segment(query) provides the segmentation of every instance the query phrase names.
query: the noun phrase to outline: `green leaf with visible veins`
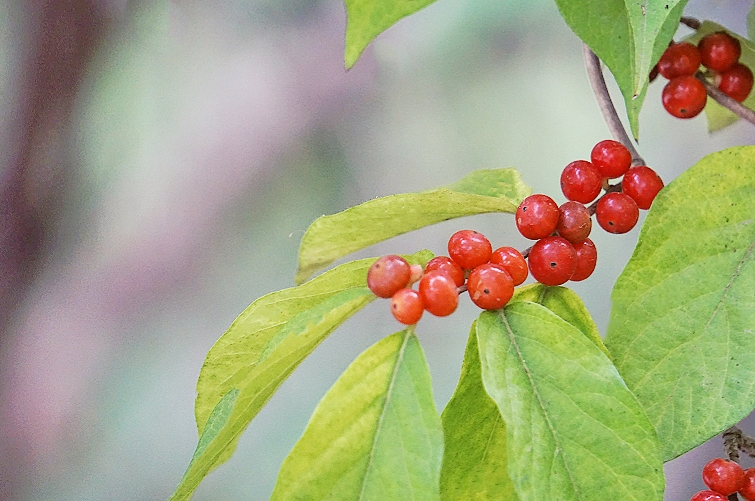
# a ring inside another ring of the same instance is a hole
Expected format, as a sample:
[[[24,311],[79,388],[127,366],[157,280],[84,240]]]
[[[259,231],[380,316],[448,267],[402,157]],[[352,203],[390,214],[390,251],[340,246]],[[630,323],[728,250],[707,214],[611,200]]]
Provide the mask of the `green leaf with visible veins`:
[[[226,333],[218,340],[208,353],[198,380],[195,411],[200,440],[197,451],[171,500],[187,500],[207,473],[230,457],[243,431],[281,384],[308,354],[340,324],[375,298],[366,285],[366,273],[375,259],[371,258],[343,264],[300,286],[268,294],[252,303],[233,323]],[[433,257],[429,251],[422,251],[410,256],[405,256],[410,263],[425,264]],[[236,392],[230,411],[227,400],[229,392]],[[207,427],[212,429],[211,438],[206,438]],[[212,417],[219,412],[222,419]]]
[[[442,414],[445,444],[440,483],[442,501],[518,501],[507,469],[506,427],[497,408],[483,387],[475,324],[473,325],[467,344],[459,382],[455,392]]]
[[[476,322],[483,382],[487,392],[496,403],[506,424],[509,474],[521,501],[551,500],[578,501],[628,500],[657,501],[663,500],[664,480],[657,438],[640,405],[624,383],[612,363],[600,349],[578,329],[541,305],[527,301],[515,301],[498,312],[483,312]]]
[[[440,471],[443,452],[443,432],[433,398],[429,370],[418,340],[411,330],[407,329],[385,338],[366,350],[349,366],[319,403],[304,433],[282,465],[271,500],[331,500],[335,501],[438,500]]]
[[[642,404],[660,439],[664,459],[669,460],[689,450],[744,418],[755,406],[755,265],[753,250],[755,243],[755,146],[728,149],[705,157],[659,193],[645,221],[634,253],[615,285],[612,295],[613,305],[606,343],[623,378]]]
[[[522,199],[532,192],[521,180],[519,173],[514,169],[475,170],[458,182],[448,186],[424,192],[394,195],[371,200],[333,215],[323,216],[314,221],[307,230],[302,239],[299,252],[299,266],[294,280],[299,283],[337,259],[356,251],[392,237],[436,223],[460,217],[483,213],[498,212],[514,213]]]

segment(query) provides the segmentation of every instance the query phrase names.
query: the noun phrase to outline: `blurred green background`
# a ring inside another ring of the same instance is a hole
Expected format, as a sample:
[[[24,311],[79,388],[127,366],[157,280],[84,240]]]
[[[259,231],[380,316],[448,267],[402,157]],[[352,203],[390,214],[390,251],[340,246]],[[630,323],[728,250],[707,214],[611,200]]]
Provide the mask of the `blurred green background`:
[[[205,354],[233,320],[254,298],[292,285],[299,239],[314,218],[380,196],[452,183],[473,169],[515,166],[535,192],[549,193],[562,203],[558,175],[567,162],[587,157],[594,143],[609,136],[583,70],[580,42],[562,21],[552,0],[441,0],[393,27],[375,41],[351,71],[343,71],[344,6],[337,0],[115,1],[0,3],[1,146],[5,163],[12,166],[20,143],[29,144],[22,198],[36,208],[42,198],[54,208],[42,213],[45,231],[32,268],[20,268],[29,286],[14,288],[15,302],[0,334],[0,500],[165,500],[178,483],[198,440],[193,415],[194,386]],[[194,495],[195,501],[268,499],[280,464],[301,433],[318,400],[359,352],[399,327],[383,302],[375,302],[328,338],[285,383],[245,433],[232,460],[208,476]],[[641,119],[640,152],[668,183],[707,153],[755,140],[755,128],[741,123],[709,137],[703,117],[680,122],[660,107],[661,81],[651,85]],[[68,54],[55,29],[76,40],[79,19],[90,20],[91,12],[69,15],[82,5],[96,9],[100,16],[85,68],[66,90],[70,107],[43,99],[37,107],[44,119],[33,131],[21,120],[39,75],[50,74],[37,50]],[[424,318],[417,329],[431,369],[438,408],[442,409],[454,390],[474,307],[466,300],[449,319]],[[459,228],[482,230],[495,245],[527,246],[509,215],[486,215],[443,223],[369,248],[356,258],[425,249],[444,254],[447,237]],[[639,230],[613,237],[597,229],[593,235],[601,256],[594,277],[572,286],[583,298],[603,333],[609,319],[611,286],[632,251]],[[698,473],[708,458],[721,453],[716,441],[670,464],[667,500],[686,500],[702,486]],[[749,1],[691,1],[686,14],[717,21],[743,34]],[[11,167],[0,167],[0,184],[11,179]]]

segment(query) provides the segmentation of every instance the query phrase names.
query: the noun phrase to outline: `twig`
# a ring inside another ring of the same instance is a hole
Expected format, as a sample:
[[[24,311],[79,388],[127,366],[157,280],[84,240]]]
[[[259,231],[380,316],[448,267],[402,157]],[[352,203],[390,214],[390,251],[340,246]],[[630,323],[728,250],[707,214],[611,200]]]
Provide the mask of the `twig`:
[[[722,435],[724,451],[732,461],[739,462],[740,454],[740,444],[742,435],[742,431],[734,425],[723,432]]]
[[[699,30],[701,26],[701,22],[695,18],[684,16],[683,15],[680,19],[680,23],[685,25],[694,30]]]
[[[755,111],[740,103],[725,94],[713,84],[707,80],[701,72],[699,72],[694,76],[702,82],[706,89],[707,94],[719,104],[736,114],[745,120],[755,125]]]

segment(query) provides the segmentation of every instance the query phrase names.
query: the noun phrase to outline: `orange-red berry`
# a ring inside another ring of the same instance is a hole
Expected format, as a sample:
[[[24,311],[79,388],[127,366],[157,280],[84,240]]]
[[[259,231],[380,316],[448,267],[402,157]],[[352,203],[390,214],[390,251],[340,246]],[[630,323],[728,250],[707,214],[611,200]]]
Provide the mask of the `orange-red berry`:
[[[755,468],[750,468],[745,470],[744,471],[744,479],[742,485],[738,491],[741,496],[747,501],[755,501]]]
[[[705,490],[697,493],[692,497],[690,501],[728,501],[728,498],[716,492],[709,490]]]
[[[577,160],[568,164],[562,172],[560,179],[560,183],[563,194],[568,199],[586,204],[592,202],[600,193],[602,186],[602,178],[598,169],[590,162],[583,160]]]
[[[546,195],[540,194],[534,194],[524,199],[519,206],[516,212],[515,218],[517,227],[521,234],[526,238],[536,240],[552,234],[555,230],[558,222],[559,214],[558,205],[551,198]]]
[[[604,195],[598,202],[595,215],[600,226],[605,230],[611,233],[620,234],[630,231],[637,223],[639,216],[639,209],[635,201],[629,196],[623,193],[614,192]]]
[[[602,177],[611,179],[620,177],[630,168],[632,160],[631,154],[627,148],[619,142],[612,140],[603,140],[596,144],[591,151],[591,161]]]
[[[401,257],[396,255],[388,255],[377,259],[370,268],[367,275],[367,285],[374,294],[382,298],[391,298],[396,291],[407,286],[411,277],[411,268],[407,261]]]
[[[577,243],[585,240],[590,235],[592,224],[591,215],[585,206],[579,202],[569,201],[560,206],[559,210],[560,214],[557,229],[558,234],[573,243]]]
[[[698,47],[688,42],[683,42],[670,45],[661,57],[657,65],[659,73],[667,79],[671,79],[679,76],[690,75],[694,75],[697,71],[701,63],[701,57]]]
[[[482,234],[472,230],[460,230],[453,234],[448,242],[448,248],[449,256],[465,270],[470,270],[489,261],[492,250],[492,246],[488,239]]]
[[[452,278],[446,273],[440,270],[437,270],[425,273],[419,283],[419,295],[426,310],[436,316],[447,316],[453,313],[456,309],[458,305],[458,295],[457,288]]]
[[[728,496],[738,491],[742,486],[744,482],[744,473],[740,465],[735,462],[721,458],[716,458],[707,463],[704,467],[702,473],[703,482],[712,490],[725,496]]]
[[[501,266],[508,272],[512,279],[514,286],[518,286],[524,282],[529,274],[526,260],[518,250],[512,247],[505,246],[494,250],[490,258],[490,262]]]
[[[404,288],[396,292],[391,299],[391,311],[394,317],[401,323],[407,325],[412,325],[417,323],[422,317],[424,310],[423,304],[418,292],[412,289]]]
[[[664,185],[661,179],[654,170],[646,166],[637,166],[630,169],[624,177],[622,181],[622,192],[631,197],[637,204],[639,208],[645,210],[649,209],[658,192],[662,189]]]
[[[513,295],[514,289],[514,284],[512,278],[502,266],[491,263],[486,263],[475,268],[470,274],[467,281],[467,286],[470,297],[474,304],[483,309],[490,310],[496,310],[501,308],[507,304]]]
[[[425,268],[425,273],[432,271],[439,270],[448,274],[454,281],[457,287],[463,285],[465,280],[465,272],[457,262],[446,256],[436,256],[428,262]]]
[[[744,101],[751,92],[753,85],[753,73],[748,67],[738,62],[731,68],[722,73],[718,77],[718,87],[722,92],[738,102]]]
[[[588,239],[573,245],[577,255],[577,265],[575,271],[569,280],[573,281],[581,281],[591,276],[595,269],[597,261],[597,249],[593,242],[588,237]]]
[[[665,109],[673,116],[684,119],[695,117],[703,110],[707,101],[707,94],[704,85],[697,79],[693,76],[681,76],[673,79],[665,86],[662,92],[662,103]]]
[[[537,241],[530,250],[528,258],[530,271],[533,277],[542,284],[553,286],[560,285],[568,281],[575,272],[577,265],[577,254],[572,244],[562,237],[556,236],[549,236]]]

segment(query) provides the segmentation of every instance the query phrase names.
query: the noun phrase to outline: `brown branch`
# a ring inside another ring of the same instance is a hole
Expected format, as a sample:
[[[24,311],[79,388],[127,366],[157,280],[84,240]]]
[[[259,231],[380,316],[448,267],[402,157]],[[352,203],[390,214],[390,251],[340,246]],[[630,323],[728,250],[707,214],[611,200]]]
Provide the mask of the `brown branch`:
[[[702,82],[706,89],[707,94],[719,104],[736,114],[741,118],[755,125],[755,111],[735,100],[725,94],[713,84],[707,80],[701,72],[698,72],[695,76],[698,80]]]
[[[680,19],[680,23],[694,30],[699,30],[701,26],[701,22],[695,18],[684,16],[683,15]]]

